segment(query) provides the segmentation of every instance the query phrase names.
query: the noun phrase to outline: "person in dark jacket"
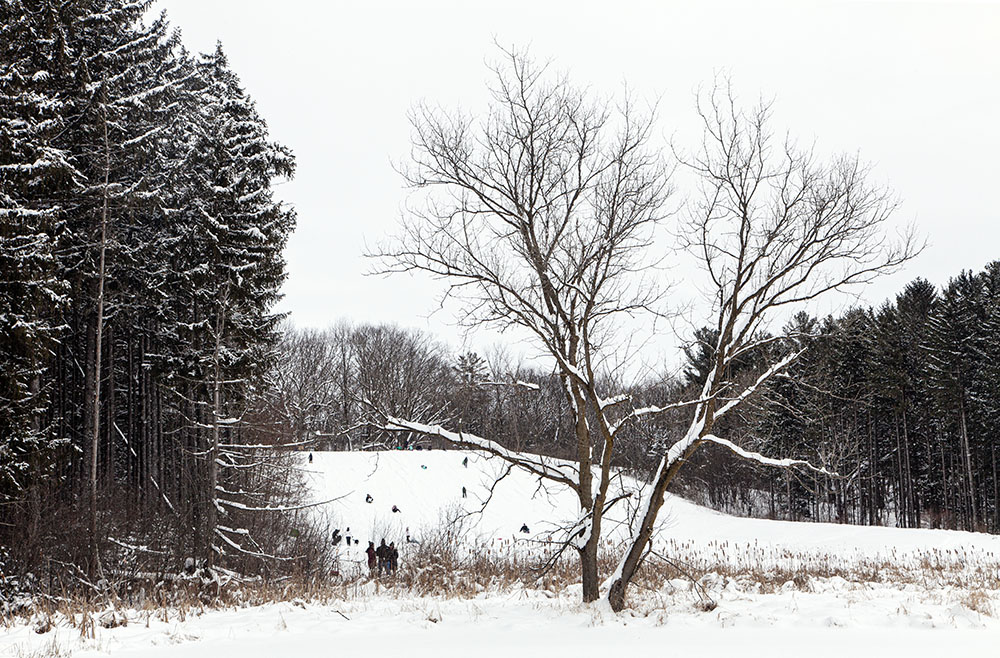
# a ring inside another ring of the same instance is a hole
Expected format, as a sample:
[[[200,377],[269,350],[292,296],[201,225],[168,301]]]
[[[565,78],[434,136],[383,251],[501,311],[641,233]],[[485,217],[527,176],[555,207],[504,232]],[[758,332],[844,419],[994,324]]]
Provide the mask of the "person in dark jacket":
[[[398,567],[398,558],[399,554],[395,546],[393,541],[389,546],[389,573],[394,575]]]
[[[371,575],[374,575],[376,570],[376,563],[377,551],[373,542],[369,541],[369,545],[365,552],[367,556],[368,567]]]
[[[524,523],[520,529],[520,532],[526,534],[530,533],[530,531],[527,525],[525,524]]]
[[[378,573],[380,576],[388,570],[390,550],[385,542],[385,538],[382,538],[382,540],[376,551],[378,567]]]

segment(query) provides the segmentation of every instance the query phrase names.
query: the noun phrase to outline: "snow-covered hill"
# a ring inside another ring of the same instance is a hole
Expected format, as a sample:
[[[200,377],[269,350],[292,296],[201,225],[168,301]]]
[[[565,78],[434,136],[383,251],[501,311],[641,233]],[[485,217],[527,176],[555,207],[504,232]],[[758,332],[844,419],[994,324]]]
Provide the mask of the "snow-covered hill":
[[[507,469],[503,461],[474,452],[439,450],[435,451],[313,452],[313,463],[303,463],[314,501],[337,499],[316,509],[331,525],[360,539],[358,551],[365,549],[367,540],[404,542],[407,528],[415,539],[464,513],[473,513],[465,519],[469,539],[482,543],[545,536],[555,525],[575,518],[579,507],[574,493],[567,489],[549,484],[541,488],[537,478],[516,468],[497,482]],[[823,554],[871,559],[881,556],[896,559],[933,552],[965,559],[983,560],[1000,555],[1000,537],[977,533],[940,530],[854,526],[823,523],[802,523],[733,517],[703,508],[679,497],[669,496],[663,510],[659,541],[722,552],[723,547],[754,551],[758,555],[795,553],[800,555]],[[623,539],[628,528],[612,523],[624,515],[624,507],[610,514],[610,538]],[[519,531],[525,524],[531,530],[527,536]],[[730,549],[730,558],[738,553]]]

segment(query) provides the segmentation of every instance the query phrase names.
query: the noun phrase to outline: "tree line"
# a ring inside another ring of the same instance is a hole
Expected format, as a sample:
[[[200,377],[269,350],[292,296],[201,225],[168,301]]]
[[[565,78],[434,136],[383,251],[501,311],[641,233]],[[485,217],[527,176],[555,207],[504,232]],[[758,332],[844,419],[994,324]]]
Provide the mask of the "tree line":
[[[273,182],[294,175],[292,152],[270,139],[266,124],[221,49],[198,55],[187,52],[164,14],[147,19],[153,1],[99,0],[5,0],[0,5],[0,437],[0,540],[24,564],[73,565],[93,584],[102,574],[102,563],[117,563],[125,544],[213,561],[221,554],[246,555],[264,551],[247,532],[253,522],[240,518],[266,498],[261,487],[281,481],[246,459],[258,440],[248,422],[267,386],[281,319],[271,310],[285,276],[282,250],[295,223],[295,213],[273,197]]]
[[[371,422],[372,409],[435,422],[456,422],[465,431],[491,436],[516,450],[551,453],[559,447],[553,440],[564,429],[565,411],[558,381],[549,370],[520,363],[502,346],[495,347],[485,358],[474,351],[455,352],[428,332],[391,325],[341,322],[326,330],[286,327],[279,346],[280,355],[271,380],[274,385],[266,407],[268,417],[276,420],[275,433],[301,444],[329,450],[366,450],[434,447],[434,443],[414,435],[387,432]]]
[[[786,328],[795,345],[809,348],[788,370],[788,376],[774,381],[732,428],[773,455],[806,455],[840,474],[836,479],[784,472],[768,479],[737,464],[728,464],[726,478],[715,477],[708,497],[731,510],[789,518],[908,527],[931,527],[1000,532],[1000,483],[997,478],[997,437],[1000,430],[1000,262],[993,262],[980,272],[961,272],[939,290],[924,279],[916,279],[892,300],[874,308],[852,308],[835,317],[817,318],[799,312]],[[695,349],[688,379],[699,379],[707,349]]]
[[[808,347],[788,368],[787,376],[774,379],[726,422],[725,429],[741,445],[780,458],[806,458],[836,474],[769,469],[714,448],[693,456],[688,470],[678,475],[678,490],[710,507],[737,514],[781,519],[908,527],[929,527],[999,532],[996,437],[1000,422],[1000,261],[978,273],[962,272],[940,290],[922,278],[909,283],[894,299],[875,307],[856,307],[822,318],[799,311],[780,332],[781,340],[766,343],[733,365],[727,376],[736,380],[755,380],[770,360]],[[381,430],[366,420],[371,407],[399,417],[423,419],[489,438],[515,450],[571,459],[563,437],[573,432],[574,419],[554,369],[523,363],[498,346],[484,357],[474,352],[454,352],[428,333],[387,325],[352,325],[345,322],[325,331],[289,327],[282,339],[273,416],[285,419],[282,432],[300,442],[315,438],[322,449],[401,449],[411,437]],[[701,388],[711,368],[717,339],[712,329],[700,329],[686,349],[683,373],[667,371],[629,388],[628,395],[662,408],[691,398]],[[678,408],[624,430],[615,465],[648,479],[664,442],[683,428],[683,408]],[[613,382],[601,382],[601,389],[613,389]]]

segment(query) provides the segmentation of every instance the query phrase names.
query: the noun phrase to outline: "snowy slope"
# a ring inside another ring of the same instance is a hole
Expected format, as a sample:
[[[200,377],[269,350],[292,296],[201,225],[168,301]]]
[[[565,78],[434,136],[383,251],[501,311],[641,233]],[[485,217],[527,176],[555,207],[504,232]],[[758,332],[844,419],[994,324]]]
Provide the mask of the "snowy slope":
[[[639,592],[628,612],[614,616],[605,605],[581,605],[579,584],[555,591],[517,585],[508,591],[485,591],[471,599],[424,597],[394,586],[392,579],[362,581],[327,603],[285,602],[250,608],[207,610],[127,611],[129,626],[96,630],[96,639],[82,637],[78,618],[71,623],[55,614],[55,630],[40,636],[22,619],[0,630],[0,655],[158,656],[162,658],[306,656],[334,653],[380,656],[568,657],[653,654],[752,658],[875,656],[938,658],[942,656],[996,656],[1000,645],[1000,591],[996,586],[1000,544],[997,537],[961,532],[858,527],[735,518],[710,511],[676,497],[669,497],[658,539],[670,555],[719,562],[735,557],[745,565],[772,562],[792,566],[805,560],[894,567],[914,557],[933,555],[931,566],[919,566],[916,579],[865,577],[856,581],[816,574],[797,584],[790,580],[765,589],[758,578],[708,572],[699,582],[719,604],[712,612],[695,605],[697,597],[685,578],[672,579],[656,592]],[[407,526],[420,539],[458,510],[477,511],[504,465],[471,452],[314,453],[313,463],[302,461],[314,500],[339,499],[308,511],[362,541],[352,552],[341,547],[342,562],[359,557],[369,538],[403,542]],[[470,547],[537,551],[537,544],[511,541],[525,522],[533,535],[545,535],[548,521],[573,519],[578,505],[570,491],[539,490],[535,478],[516,470],[500,482],[490,503],[466,534]],[[951,563],[945,570],[936,567],[941,556]],[[882,565],[871,560],[879,555],[889,558]]]
[[[490,495],[490,488],[506,470],[505,463],[472,451],[425,451],[345,452],[314,453],[313,464],[304,464],[308,471],[307,486],[313,489],[313,500],[340,499],[319,508],[332,527],[352,527],[352,535],[361,539],[360,550],[368,539],[402,542],[407,527],[415,538],[462,512],[477,512]],[[776,521],[733,517],[707,509],[675,496],[669,496],[663,510],[659,540],[701,545],[754,547],[757,551],[825,552],[863,557],[902,555],[912,552],[948,551],[1000,556],[1000,537],[977,533],[923,529],[906,529]],[[468,517],[470,538],[481,542],[527,537],[518,532],[523,523],[529,527],[531,536],[545,536],[553,524],[575,519],[579,504],[570,490],[550,485],[540,489],[537,478],[516,468],[496,485],[493,496],[482,512]],[[612,538],[623,538],[626,528],[609,523]],[[620,518],[623,509],[610,514],[611,519]],[[462,486],[467,488],[468,498],[462,499]],[[401,510],[397,514],[390,511],[394,504]],[[370,504],[364,501],[368,494],[374,499]]]
[[[439,451],[337,452],[313,453],[313,463],[302,464],[307,471],[306,486],[311,488],[313,501],[333,500],[311,513],[329,526],[357,539],[359,543],[347,552],[341,544],[341,555],[359,561],[368,541],[378,543],[383,538],[400,546],[405,544],[407,532],[417,541],[460,517],[468,543],[509,544],[515,538],[542,536],[557,523],[574,520],[578,506],[576,496],[566,488],[539,488],[536,478],[517,470],[502,478],[507,469],[504,463],[473,452]],[[529,535],[519,532],[523,525],[529,526]],[[370,494],[372,503],[365,502]]]

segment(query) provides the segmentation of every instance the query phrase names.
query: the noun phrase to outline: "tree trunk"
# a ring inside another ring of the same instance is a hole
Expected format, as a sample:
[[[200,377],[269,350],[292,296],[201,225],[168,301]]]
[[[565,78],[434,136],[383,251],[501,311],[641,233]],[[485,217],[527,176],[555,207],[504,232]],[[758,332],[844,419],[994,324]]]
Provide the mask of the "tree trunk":
[[[105,155],[103,199],[100,223],[99,260],[94,338],[93,387],[91,406],[91,421],[89,479],[89,557],[88,574],[92,580],[100,576],[97,515],[98,511],[98,490],[97,481],[100,427],[101,379],[104,301],[105,266],[108,210],[109,200],[110,152],[107,123],[106,86],[101,90],[105,97],[102,103],[103,135]]]
[[[996,442],[991,442],[991,458],[993,485],[993,532],[1000,530],[1000,484],[997,479]]]
[[[597,551],[599,540],[599,535],[592,532],[590,541],[584,546],[583,550],[579,551],[581,563],[582,581],[582,597],[584,602],[588,603],[596,601],[600,596],[600,583],[597,562]]]
[[[221,356],[222,336],[225,325],[225,312],[226,294],[223,293],[223,308],[219,311],[216,319],[214,348],[213,353],[213,397],[211,446],[208,455],[208,504],[206,524],[206,546],[208,565],[214,567],[216,554],[214,547],[215,539],[218,523],[219,504],[217,491],[218,481],[218,467],[220,436],[220,420],[222,416],[222,395]]]
[[[691,444],[679,458],[662,470],[656,480],[637,535],[631,544],[625,559],[622,563],[620,572],[612,583],[608,593],[608,600],[613,611],[618,612],[624,609],[626,589],[642,561],[651,542],[657,516],[662,505],[667,488],[685,461],[690,457],[700,444],[700,439]],[[703,437],[708,430],[704,427],[698,435]]]
[[[969,530],[975,531],[978,526],[976,503],[975,487],[971,459],[971,454],[967,430],[966,416],[963,399],[960,403],[960,416],[962,445],[968,485],[968,500],[970,515],[971,526]]]

